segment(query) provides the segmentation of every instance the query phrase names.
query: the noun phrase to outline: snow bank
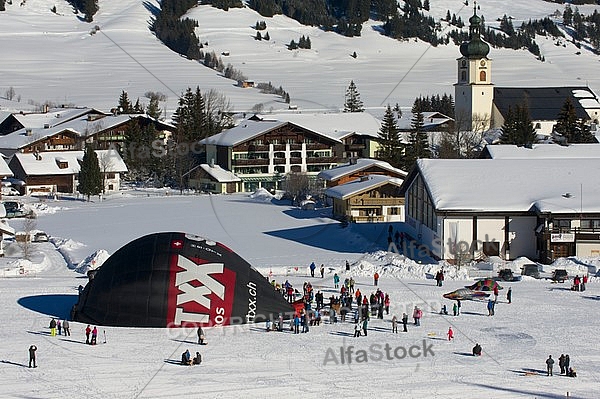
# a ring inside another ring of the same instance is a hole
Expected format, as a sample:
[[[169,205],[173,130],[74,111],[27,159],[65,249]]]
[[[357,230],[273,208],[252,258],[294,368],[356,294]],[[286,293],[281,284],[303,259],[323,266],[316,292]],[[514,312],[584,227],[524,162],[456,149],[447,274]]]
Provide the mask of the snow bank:
[[[86,274],[90,270],[96,269],[102,265],[111,255],[105,250],[98,250],[89,256],[77,265],[77,266],[74,270],[79,273]]]
[[[0,272],[0,277],[21,277],[34,276],[38,273],[42,271],[51,265],[51,261],[49,260],[47,256],[43,255],[41,261],[36,263],[29,260],[23,259],[16,259],[5,264]]]
[[[56,237],[52,237],[51,240],[64,258],[67,264],[70,269],[75,269],[79,262],[78,252],[77,251],[86,246],[85,244],[69,239],[60,238]]]
[[[249,198],[253,199],[260,202],[270,202],[276,197],[267,191],[267,190],[263,188],[259,188],[253,193],[249,195]]]
[[[25,204],[24,206],[34,212],[35,215],[37,216],[45,214],[55,214],[56,212],[68,209],[67,207],[55,206],[51,206],[45,202],[40,202],[36,203]]]

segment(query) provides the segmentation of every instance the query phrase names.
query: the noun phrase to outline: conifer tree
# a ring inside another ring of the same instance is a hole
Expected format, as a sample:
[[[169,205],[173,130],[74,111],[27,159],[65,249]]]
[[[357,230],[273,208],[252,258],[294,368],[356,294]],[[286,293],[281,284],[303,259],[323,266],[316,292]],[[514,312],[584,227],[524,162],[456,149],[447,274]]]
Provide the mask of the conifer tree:
[[[86,196],[89,202],[91,195],[99,195],[102,191],[102,184],[103,180],[97,155],[89,144],[85,149],[79,173],[79,178],[78,191],[82,194]]]
[[[262,36],[260,31],[257,31],[255,36],[255,40],[261,41],[262,40]]]
[[[402,149],[400,137],[400,133],[394,113],[388,104],[384,115],[381,127],[378,133],[379,143],[378,159],[384,160],[395,167],[400,167],[400,160]]]
[[[405,156],[403,164],[405,170],[408,171],[412,169],[418,159],[423,158],[431,158],[431,154],[427,134],[424,130],[424,118],[422,110],[418,106],[414,106],[412,110],[413,115],[411,119],[411,132],[409,138],[409,142],[405,152]]]
[[[558,116],[556,125],[554,126],[553,133],[560,135],[567,143],[571,143],[576,132],[578,128],[578,120],[575,108],[569,97],[567,98],[564,103]]]
[[[119,113],[124,114],[129,114],[134,113],[133,108],[133,106],[130,100],[129,100],[127,92],[123,90],[119,98],[118,106],[119,112]]]
[[[363,112],[364,110],[362,101],[360,99],[360,93],[352,79],[346,91],[345,97],[344,110],[343,112]]]

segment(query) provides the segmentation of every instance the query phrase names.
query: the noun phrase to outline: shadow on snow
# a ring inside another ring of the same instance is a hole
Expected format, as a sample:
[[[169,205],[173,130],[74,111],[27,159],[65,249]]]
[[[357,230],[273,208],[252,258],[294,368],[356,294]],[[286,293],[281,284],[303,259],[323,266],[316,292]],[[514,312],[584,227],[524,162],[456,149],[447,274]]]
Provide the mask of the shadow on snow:
[[[70,313],[74,304],[77,303],[78,297],[77,295],[63,294],[52,294],[50,295],[39,295],[20,298],[17,302],[20,305],[30,310],[43,314],[61,319],[70,319]]]

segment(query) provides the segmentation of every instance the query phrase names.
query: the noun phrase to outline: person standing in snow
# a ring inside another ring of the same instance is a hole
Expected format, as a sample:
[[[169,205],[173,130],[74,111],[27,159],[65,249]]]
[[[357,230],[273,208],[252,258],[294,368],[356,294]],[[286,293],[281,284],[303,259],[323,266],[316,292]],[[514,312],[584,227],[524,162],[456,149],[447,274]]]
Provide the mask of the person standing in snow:
[[[324,265],[323,263],[320,268],[321,279],[322,278],[324,278],[324,274],[325,270]]]
[[[454,334],[452,329],[450,326],[447,333],[448,339],[450,341],[454,338]]]
[[[457,303],[454,303],[453,308],[453,315],[456,316],[458,315],[458,307]]]
[[[375,272],[373,277],[374,279],[374,286],[377,286],[378,285],[379,275],[377,272]]]
[[[96,326],[94,326],[94,328],[92,330],[92,336],[90,344],[92,345],[96,345],[97,343],[97,337],[98,331]]]
[[[460,315],[461,301],[459,300],[456,301],[457,307],[457,315]]]
[[[58,321],[57,319],[56,326],[58,331],[58,335],[62,335],[62,327],[60,319]]]
[[[550,354],[547,360],[546,359],[547,371],[547,376],[551,376],[553,375],[552,370],[554,362],[551,355]]]
[[[335,273],[333,279],[334,284],[334,288],[339,288],[339,284],[340,278],[337,273]]]
[[[52,336],[56,336],[56,332],[57,324],[55,319],[53,318],[52,318],[49,325],[50,331],[50,335]]]
[[[205,335],[203,330],[201,326],[199,326],[197,330],[198,342],[198,344],[203,345],[204,343]]]
[[[392,332],[394,333],[398,333],[398,329],[397,324],[398,323],[396,315],[394,315],[391,321],[392,325]]]
[[[354,337],[360,337],[361,335],[361,327],[360,323],[356,322],[354,326]]]
[[[368,318],[365,318],[363,321],[362,325],[364,336],[367,336],[368,324]]]
[[[491,299],[489,299],[487,304],[488,316],[493,316],[494,314],[494,301]]]
[[[36,362],[36,354],[37,348],[35,345],[31,345],[29,348],[29,368],[31,368],[33,362],[33,368],[35,368],[37,367]]]
[[[508,291],[507,292],[507,301],[510,305],[512,301],[512,287],[509,287]]]
[[[66,336],[70,336],[70,326],[68,320],[64,319],[62,325],[65,337]]]
[[[352,276],[349,281],[349,290],[350,294],[354,294],[355,290],[355,281]]]
[[[346,271],[350,271],[350,265],[348,260],[346,260],[345,267]]]
[[[420,326],[420,320],[422,316],[422,310],[416,306],[415,307],[413,313],[414,325],[416,326]]]
[[[566,355],[565,356],[564,364],[565,366],[565,370],[569,370],[570,364],[570,358],[568,354]]]
[[[494,302],[497,301],[499,293],[499,290],[498,285],[497,283],[494,287],[493,292],[495,299],[494,297]]]
[[[409,332],[407,331],[408,315],[405,313],[403,313],[402,321],[403,325],[403,332]]]
[[[388,294],[386,292],[384,299],[384,306],[386,314],[387,315],[389,315],[390,299]]]
[[[90,344],[90,335],[92,330],[91,329],[90,325],[87,325],[86,330],[85,328],[86,340],[86,344]]]
[[[561,354],[559,358],[560,375],[561,374],[565,374],[565,358],[564,354]]]
[[[311,277],[315,277],[315,272],[316,266],[314,262],[313,261],[310,265],[310,267]]]

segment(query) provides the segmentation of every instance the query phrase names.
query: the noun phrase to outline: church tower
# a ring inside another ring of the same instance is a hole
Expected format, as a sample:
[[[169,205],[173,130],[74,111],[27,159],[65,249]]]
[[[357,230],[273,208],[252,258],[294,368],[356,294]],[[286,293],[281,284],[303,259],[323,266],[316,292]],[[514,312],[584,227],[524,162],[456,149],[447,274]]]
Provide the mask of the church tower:
[[[455,87],[455,119],[461,130],[483,131],[489,129],[491,125],[493,94],[494,89],[491,80],[491,60],[487,57],[491,47],[481,39],[482,21],[476,12],[477,8],[475,3],[473,16],[469,20],[469,41],[460,44],[460,50],[462,57],[458,58],[458,77]]]

